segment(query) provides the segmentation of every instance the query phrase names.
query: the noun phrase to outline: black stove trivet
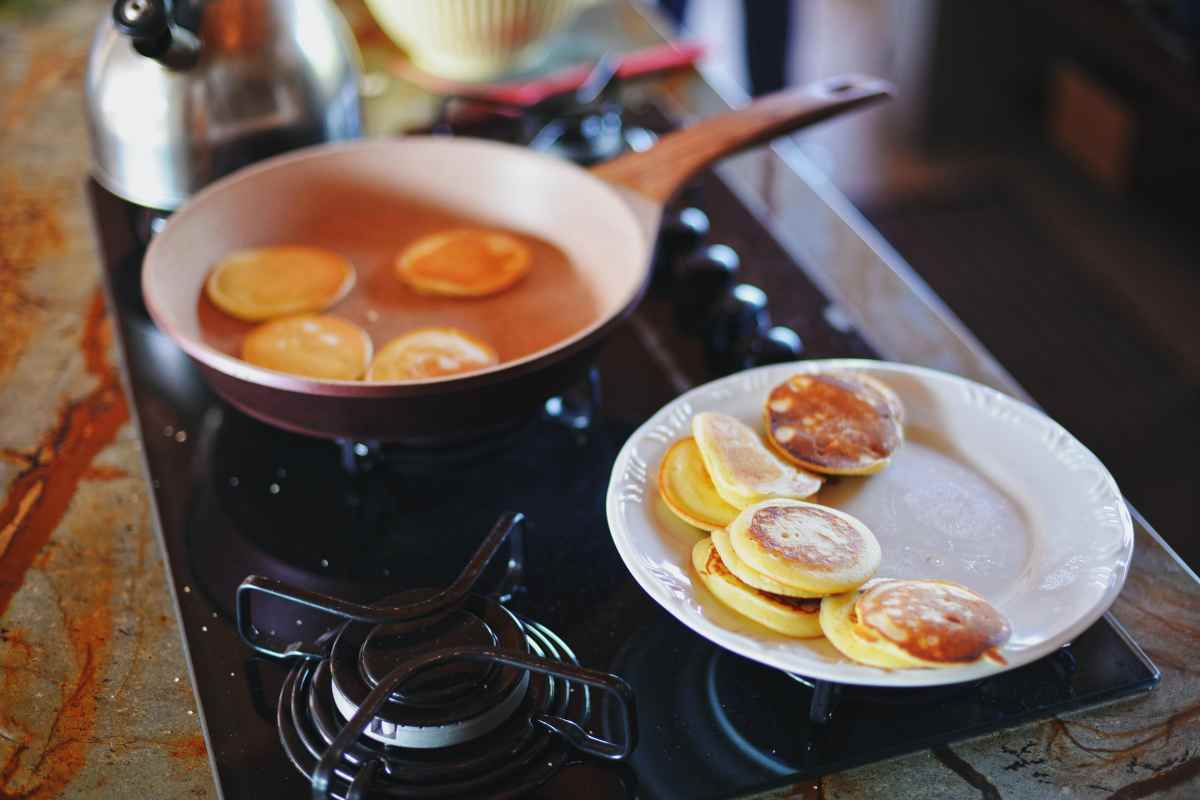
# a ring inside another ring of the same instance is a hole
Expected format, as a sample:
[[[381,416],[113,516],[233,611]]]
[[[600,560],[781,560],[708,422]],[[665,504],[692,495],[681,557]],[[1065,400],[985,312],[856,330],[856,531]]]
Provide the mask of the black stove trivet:
[[[461,795],[481,798],[505,798],[523,795],[559,771],[572,754],[614,761],[626,760],[637,744],[633,692],[620,677],[582,668],[567,644],[544,625],[519,618],[496,599],[471,591],[506,539],[521,535],[523,514],[504,513],[456,579],[447,589],[412,589],[365,606],[258,576],[247,577],[238,588],[236,621],[240,637],[255,650],[272,658],[300,660],[283,682],[277,713],[281,742],[292,763],[312,783],[314,800],[355,800],[374,790],[398,797],[424,798]],[[253,624],[254,596],[264,595],[347,620],[312,642],[288,641]],[[619,722],[616,742],[593,736],[584,729],[591,713],[590,688],[609,693]],[[502,594],[520,578],[521,560],[510,553]]]
[[[431,132],[450,135],[469,135],[517,144],[564,158],[586,167],[611,159],[627,150],[644,151],[658,138],[647,127],[626,124],[624,109],[618,94],[620,81],[615,73],[620,60],[607,55],[598,61],[582,85],[577,89],[549,96],[532,105],[520,106],[469,96],[447,96],[442,99],[437,118],[431,127]]]
[[[1058,655],[958,690],[885,692],[827,685],[810,688],[787,675],[720,650],[681,626],[637,587],[611,545],[602,502],[617,450],[638,424],[688,385],[708,380],[742,365],[802,351],[809,357],[874,356],[866,342],[831,313],[828,301],[728,187],[709,173],[686,190],[681,201],[704,211],[675,211],[652,288],[629,324],[616,331],[599,357],[597,377],[497,439],[447,453],[325,442],[277,431],[230,408],[213,395],[187,357],[149,322],[138,291],[143,242],[156,220],[91,183],[89,187],[110,299],[154,497],[155,511],[219,789],[224,798],[304,797],[312,788],[280,747],[279,699],[288,688],[286,709],[318,752],[329,747],[318,720],[331,709],[308,698],[323,695],[324,678],[314,660],[293,674],[274,658],[248,654],[234,623],[233,595],[241,578],[252,572],[362,603],[395,593],[398,587],[448,584],[475,547],[477,536],[504,508],[524,508],[538,522],[500,560],[519,566],[523,578],[515,583],[499,563],[480,578],[525,627],[532,652],[568,652],[533,633],[556,631],[570,644],[579,662],[620,674],[638,694],[639,744],[625,771],[595,760],[568,761],[529,796],[605,800],[627,797],[634,785],[640,798],[728,798],[1124,697],[1153,688],[1158,671],[1107,615]],[[255,612],[267,630],[290,631],[286,639],[329,628],[328,615],[266,601]],[[619,726],[609,701],[596,695],[584,728],[593,736],[613,739]],[[661,113],[626,110],[627,127],[666,128]],[[288,746],[311,774],[316,757],[301,738]]]

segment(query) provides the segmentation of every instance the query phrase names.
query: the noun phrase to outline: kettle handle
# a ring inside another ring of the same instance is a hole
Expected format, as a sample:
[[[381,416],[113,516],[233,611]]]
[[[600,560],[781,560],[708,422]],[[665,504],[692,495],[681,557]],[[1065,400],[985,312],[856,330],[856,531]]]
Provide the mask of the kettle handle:
[[[188,30],[174,23],[170,0],[115,0],[112,11],[113,23],[116,29],[130,38],[134,47],[140,54],[156,60],[173,69],[185,69],[194,64],[199,52],[199,40]]]

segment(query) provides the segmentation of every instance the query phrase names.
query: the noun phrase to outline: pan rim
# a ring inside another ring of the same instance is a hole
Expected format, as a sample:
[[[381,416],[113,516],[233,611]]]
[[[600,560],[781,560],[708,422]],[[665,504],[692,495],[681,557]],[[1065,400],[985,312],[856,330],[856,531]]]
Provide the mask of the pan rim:
[[[169,216],[163,230],[153,237],[144,257],[141,281],[142,297],[154,325],[193,358],[218,372],[261,386],[307,394],[338,396],[389,397],[401,393],[419,394],[428,391],[461,390],[511,378],[565,358],[626,317],[641,299],[649,282],[653,242],[649,231],[626,191],[603,180],[586,169],[565,160],[516,145],[472,137],[441,137],[423,133],[393,138],[374,138],[326,143],[300,148],[259,161],[226,175],[200,190]],[[290,168],[294,164],[316,159],[338,158],[342,153],[367,149],[389,149],[409,145],[462,148],[469,147],[495,151],[506,158],[522,158],[536,163],[538,169],[554,169],[582,176],[596,188],[619,202],[631,229],[637,231],[644,255],[639,277],[608,313],[599,315],[592,323],[551,345],[515,359],[469,373],[428,379],[379,382],[356,380],[321,380],[259,367],[218,350],[201,339],[181,331],[156,299],[146,266],[159,262],[155,255],[163,249],[178,215],[218,200],[232,186],[252,179],[259,174]]]

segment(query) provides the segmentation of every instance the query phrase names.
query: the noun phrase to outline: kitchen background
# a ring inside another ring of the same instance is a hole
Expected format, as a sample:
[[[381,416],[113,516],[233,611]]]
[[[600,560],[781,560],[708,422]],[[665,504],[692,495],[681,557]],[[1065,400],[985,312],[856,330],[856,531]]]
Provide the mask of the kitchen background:
[[[769,0],[761,5],[790,5],[790,21],[782,76],[791,84],[852,69],[880,75],[898,84],[896,100],[874,113],[855,116],[798,135],[803,150],[847,195],[1028,391],[1111,467],[1125,494],[1193,568],[1200,566],[1200,539],[1197,535],[1200,431],[1200,277],[1195,185],[1200,168],[1200,77],[1195,56],[1200,43],[1200,2],[1121,0],[965,4],[932,0]],[[671,11],[685,6],[684,31],[710,45],[708,68],[728,82],[749,88],[741,3],[720,0],[663,1]]]

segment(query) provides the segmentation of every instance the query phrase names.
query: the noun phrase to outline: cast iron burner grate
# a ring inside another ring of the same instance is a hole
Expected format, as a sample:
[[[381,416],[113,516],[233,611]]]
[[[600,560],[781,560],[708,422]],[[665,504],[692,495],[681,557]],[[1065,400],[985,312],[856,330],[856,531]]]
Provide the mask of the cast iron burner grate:
[[[462,796],[500,798],[516,797],[549,780],[576,753],[599,760],[623,761],[637,744],[633,690],[618,676],[582,668],[569,646],[548,627],[517,616],[497,599],[470,591],[505,539],[516,537],[510,552],[519,554],[523,514],[503,514],[457,579],[447,589],[411,589],[370,605],[360,605],[258,576],[247,577],[237,590],[237,629],[243,640],[262,655],[299,661],[284,680],[276,713],[280,740],[289,760],[312,783],[314,800],[360,800],[370,791],[403,798]],[[311,643],[285,640],[259,630],[251,620],[255,593],[284,600],[346,620]],[[615,702],[620,734],[615,741],[597,737],[584,730],[591,714],[591,688],[607,692]],[[510,555],[508,572],[500,593],[509,596],[522,571],[522,557]]]
[[[532,105],[520,106],[478,97],[450,95],[442,100],[432,132],[451,135],[463,133],[518,144],[567,159],[582,166],[590,166],[613,158],[625,151],[641,151],[649,148],[658,138],[649,128],[626,124],[619,96],[618,59],[607,56],[598,61],[585,81],[578,89],[549,96]]]
[[[592,712],[588,690],[572,691],[570,683],[541,675],[530,684],[526,697],[505,724],[480,739],[445,749],[422,749],[385,746],[360,739],[344,758],[357,768],[375,762],[371,776],[391,796],[420,798],[457,794],[496,797],[518,796],[544,781],[564,766],[571,752],[563,740],[529,722],[536,715],[553,715],[587,722]],[[329,662],[306,660],[288,673],[278,705],[277,722],[283,747],[290,761],[311,781],[323,752],[332,744],[344,719],[336,709]],[[550,630],[523,619],[529,652],[575,666],[579,664],[570,649]],[[344,797],[357,774],[340,767],[336,771],[331,797]]]

